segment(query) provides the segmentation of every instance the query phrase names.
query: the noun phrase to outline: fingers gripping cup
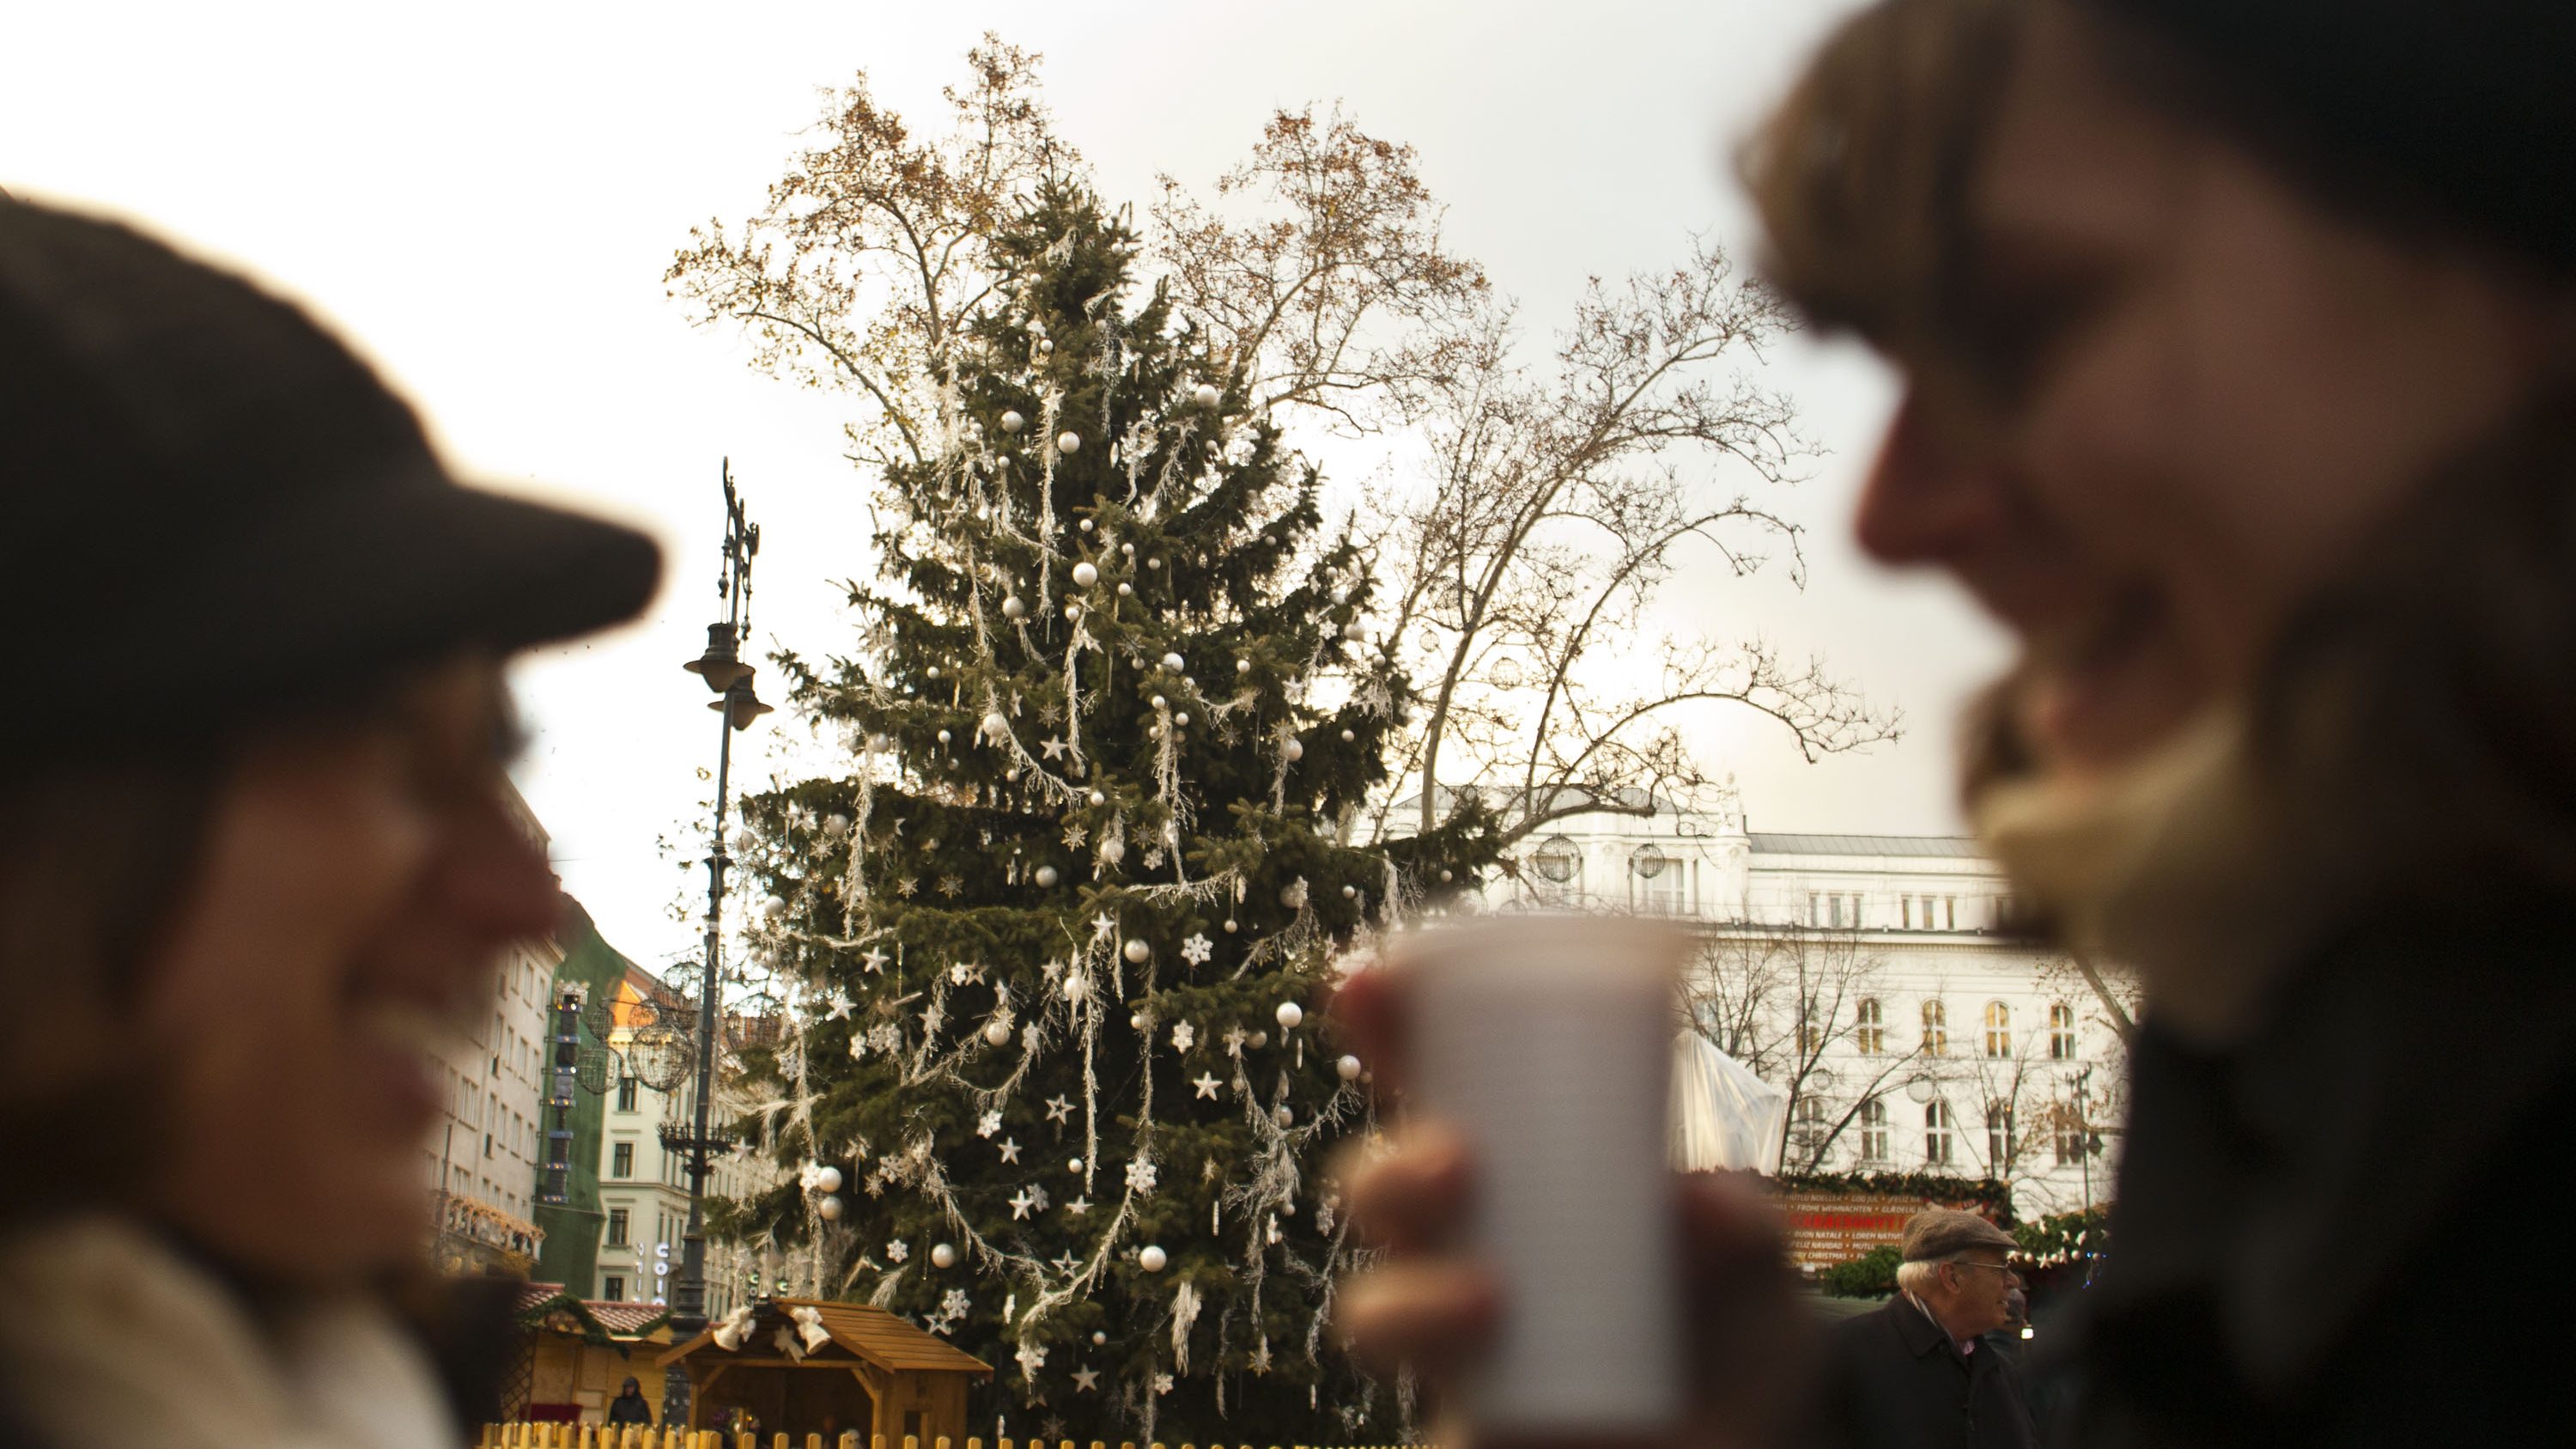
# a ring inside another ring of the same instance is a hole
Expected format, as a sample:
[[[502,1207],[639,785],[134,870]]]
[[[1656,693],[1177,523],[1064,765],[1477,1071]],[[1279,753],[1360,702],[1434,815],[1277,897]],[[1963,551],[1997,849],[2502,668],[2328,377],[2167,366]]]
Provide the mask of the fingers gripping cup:
[[[1523,918],[1427,933],[1408,942],[1389,963],[1403,1000],[1410,1109],[1459,1132],[1473,1155],[1475,1182],[1461,1248],[1497,1275],[1502,1315],[1489,1355],[1466,1371],[1453,1397],[1477,1437],[1657,1435],[1678,1423],[1682,1400],[1675,1202],[1668,1164],[1668,1112],[1676,982],[1689,942],[1673,930],[1623,920]]]

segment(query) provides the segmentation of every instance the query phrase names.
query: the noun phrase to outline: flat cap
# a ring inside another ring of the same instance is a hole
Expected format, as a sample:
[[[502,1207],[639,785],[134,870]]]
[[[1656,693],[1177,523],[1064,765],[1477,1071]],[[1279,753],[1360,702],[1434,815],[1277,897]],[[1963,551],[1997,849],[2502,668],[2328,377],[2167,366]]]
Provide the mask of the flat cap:
[[[1902,1260],[1910,1262],[1939,1259],[1967,1250],[1990,1248],[2011,1252],[2019,1250],[2014,1238],[1975,1212],[1936,1208],[1923,1211],[1909,1220],[1903,1231],[1900,1252]]]

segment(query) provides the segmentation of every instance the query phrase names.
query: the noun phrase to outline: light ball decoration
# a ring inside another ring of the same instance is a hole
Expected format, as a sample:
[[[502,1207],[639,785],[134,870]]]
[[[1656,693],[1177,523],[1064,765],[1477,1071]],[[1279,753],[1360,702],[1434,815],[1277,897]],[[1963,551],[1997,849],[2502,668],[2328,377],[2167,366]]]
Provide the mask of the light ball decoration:
[[[827,816],[824,821],[824,828],[827,835],[836,838],[845,835],[853,824],[852,817],[845,813],[835,811]]]
[[[1148,1273],[1161,1273],[1168,1264],[1168,1256],[1162,1247],[1149,1244],[1140,1251],[1138,1260],[1141,1268]]]
[[[1132,542],[1119,544],[1120,551],[1123,556],[1132,558],[1135,552],[1135,547]]]
[[[945,1269],[954,1267],[957,1261],[957,1253],[953,1245],[945,1243],[935,1244],[930,1253],[930,1260],[935,1268]]]
[[[1155,710],[1160,711],[1166,708],[1168,703],[1166,697],[1158,693],[1150,697],[1150,706]]]
[[[1008,1023],[996,1018],[984,1027],[982,1035],[988,1044],[997,1048],[1007,1045],[1010,1039],[1011,1031]]]
[[[1279,899],[1282,905],[1291,910],[1303,909],[1308,904],[1309,894],[1307,884],[1302,880],[1297,880],[1282,889]]]
[[[1015,595],[1005,597],[1000,607],[1004,617],[1015,621],[1023,618],[1027,612],[1025,603]]]
[[[1247,1044],[1255,1050],[1266,1048],[1269,1043],[1269,1034],[1265,1031],[1255,1031],[1247,1040]]]
[[[815,1185],[818,1190],[827,1194],[837,1192],[845,1180],[838,1167],[822,1166],[815,1175]]]
[[[986,739],[998,743],[1007,737],[1010,732],[1008,721],[998,710],[985,715],[981,723],[982,733]]]
[[[1293,1111],[1283,1103],[1272,1114],[1274,1122],[1279,1129],[1286,1130],[1292,1128],[1295,1122]]]
[[[1353,729],[1345,728],[1339,732],[1341,740],[1346,743],[1354,742],[1356,737]]]
[[[826,1221],[836,1221],[842,1216],[843,1204],[837,1196],[825,1196],[816,1203],[817,1214]]]
[[[1302,1023],[1304,1016],[1303,1008],[1294,1001],[1280,1003],[1275,1013],[1275,1018],[1283,1029],[1294,1030]]]
[[[1059,435],[1056,441],[1056,446],[1060,454],[1069,456],[1077,453],[1081,445],[1081,439],[1077,433],[1067,430]]]
[[[1341,887],[1341,894],[1347,899],[1356,898],[1357,892],[1355,885],[1346,884]]]
[[[1182,728],[1188,727],[1191,722],[1191,716],[1186,712],[1179,712],[1174,717],[1175,725]]]
[[[1102,843],[1099,852],[1100,859],[1106,863],[1115,866],[1123,861],[1126,851],[1126,846],[1122,840],[1112,839]]]
[[[1128,938],[1123,945],[1122,952],[1126,960],[1132,964],[1144,964],[1151,956],[1150,946],[1140,938]]]
[[[1106,797],[1103,792],[1096,789],[1089,792],[1088,797],[1088,803],[1094,807],[1103,806],[1106,802]]]
[[[1000,424],[1004,432],[1010,434],[1017,434],[1024,428],[1026,420],[1017,410],[1007,410],[1001,415]]]
[[[1098,580],[1098,569],[1087,560],[1075,564],[1070,575],[1077,587],[1087,588],[1094,586]]]
[[[1222,925],[1222,929],[1229,934],[1236,933],[1239,928],[1238,922],[1233,918],[1227,918]]]
[[[1247,675],[1251,672],[1252,664],[1248,659],[1237,659],[1235,669],[1238,675]]]
[[[1336,1069],[1338,1077],[1345,1082],[1356,1082],[1362,1073],[1363,1065],[1360,1059],[1355,1055],[1346,1055],[1337,1060]]]
[[[1133,592],[1131,584],[1122,580],[1116,587],[1117,594],[1122,597],[1131,597]]]
[[[1069,621],[1078,621],[1082,614],[1082,607],[1077,603],[1069,603],[1064,606],[1063,613],[1065,618]]]
[[[1130,1023],[1132,1029],[1141,1032],[1150,1030],[1150,1020],[1145,1013],[1140,1010],[1131,1014]]]
[[[1197,406],[1206,409],[1214,409],[1221,400],[1221,393],[1213,384],[1201,383],[1194,389],[1193,398]]]
[[[1283,759],[1292,764],[1301,760],[1304,753],[1304,747],[1300,739],[1290,736],[1282,746]]]
[[[1353,620],[1344,626],[1342,635],[1345,640],[1355,642],[1363,640],[1365,636],[1364,626],[1358,620]]]
[[[1049,864],[1039,866],[1034,873],[1033,879],[1040,888],[1052,888],[1059,882],[1060,874],[1056,867]]]
[[[952,736],[950,731],[944,728],[937,732],[936,739],[939,744],[946,745],[952,742]]]
[[[1079,1157],[1068,1158],[1067,1168],[1068,1172],[1074,1174],[1080,1174],[1083,1170],[1083,1159]]]
[[[1055,348],[1055,344],[1051,338],[1041,337],[1038,342],[1037,349],[1041,355],[1051,355]]]
[[[1176,652],[1168,652],[1162,658],[1162,666],[1167,670],[1176,674],[1181,673],[1185,667],[1185,660]]]
[[[1107,1338],[1105,1331],[1095,1330],[1090,1339],[1095,1346],[1102,1346],[1106,1344]]]

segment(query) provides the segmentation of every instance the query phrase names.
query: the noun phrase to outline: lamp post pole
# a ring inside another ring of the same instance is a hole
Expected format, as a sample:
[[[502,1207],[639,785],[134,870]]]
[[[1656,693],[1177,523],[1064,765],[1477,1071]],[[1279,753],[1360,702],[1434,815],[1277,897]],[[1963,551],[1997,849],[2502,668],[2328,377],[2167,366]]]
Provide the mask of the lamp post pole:
[[[731,736],[771,709],[752,692],[752,667],[740,661],[740,651],[749,631],[750,566],[759,546],[759,528],[750,522],[730,476],[728,459],[722,479],[727,520],[718,592],[725,602],[725,620],[710,627],[705,654],[687,664],[720,697],[709,707],[720,714],[719,750],[704,937],[691,1130],[684,1135],[664,1129],[664,1149],[686,1152],[689,1184],[689,1208],[678,1280],[671,1298],[671,1324],[675,1342],[684,1342],[707,1326],[707,1298],[704,1205],[711,1152],[727,1144],[711,1130],[713,1074],[718,1051],[722,952],[722,912],[729,856],[726,844]],[[685,1367],[675,1363],[666,1373],[663,1421],[666,1426],[692,1424],[690,1385]]]

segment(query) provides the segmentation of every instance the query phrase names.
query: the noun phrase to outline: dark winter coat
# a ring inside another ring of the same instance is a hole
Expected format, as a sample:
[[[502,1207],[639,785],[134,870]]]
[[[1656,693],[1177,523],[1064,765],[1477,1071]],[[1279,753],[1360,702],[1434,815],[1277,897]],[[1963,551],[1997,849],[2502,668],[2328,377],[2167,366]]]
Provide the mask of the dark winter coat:
[[[609,1403],[604,1417],[609,1425],[631,1424],[649,1427],[653,1421],[651,1406],[640,1392],[623,1392]]]
[[[2568,1442],[2563,1387],[2576,1355],[2576,1324],[2557,1263],[2576,1183],[2567,1134],[2576,1119],[2576,896],[2457,892],[2448,905],[2398,907],[2356,924],[2316,958],[2242,1046],[2198,1053],[2149,1027],[2136,1043],[2132,1116],[2108,1265],[2071,1320],[2070,1440],[2085,1449],[2302,1443],[2347,1446]]]
[[[2006,1356],[1982,1347],[1964,1356],[1946,1333],[1906,1296],[1900,1293],[1879,1310],[1844,1320],[1829,1332],[1820,1441],[1833,1449],[2032,1449],[2038,1442],[2024,1398],[2019,1372]]]

